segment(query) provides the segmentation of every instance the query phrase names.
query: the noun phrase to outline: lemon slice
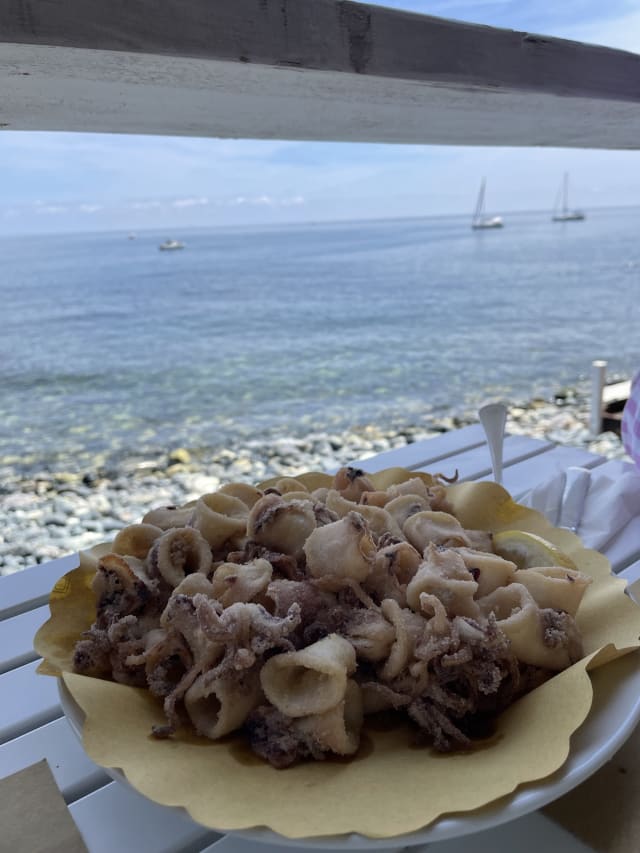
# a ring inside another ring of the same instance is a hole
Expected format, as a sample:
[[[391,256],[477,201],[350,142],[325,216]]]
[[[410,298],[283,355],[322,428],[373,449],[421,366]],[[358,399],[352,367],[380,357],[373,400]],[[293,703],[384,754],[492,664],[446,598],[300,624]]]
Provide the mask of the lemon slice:
[[[577,568],[573,561],[559,548],[538,535],[522,531],[510,530],[493,534],[493,543],[496,553],[506,559],[515,563],[520,570],[535,567],[543,567],[559,566],[572,569]]]

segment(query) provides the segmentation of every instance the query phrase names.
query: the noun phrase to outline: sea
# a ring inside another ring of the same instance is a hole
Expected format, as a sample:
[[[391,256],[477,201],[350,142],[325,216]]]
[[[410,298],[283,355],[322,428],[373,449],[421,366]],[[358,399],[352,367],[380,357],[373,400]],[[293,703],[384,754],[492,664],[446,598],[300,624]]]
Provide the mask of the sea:
[[[592,210],[584,222],[552,223],[548,212],[510,214],[501,230],[472,232],[468,216],[269,227],[193,229],[176,232],[94,233],[1,238],[0,313],[0,465],[24,469],[47,469],[163,452],[179,446],[199,454],[244,442],[349,430],[369,424],[398,429],[474,408],[488,398],[517,403],[586,381],[594,358],[608,361],[608,376],[628,377],[640,367],[640,207]],[[184,250],[164,253],[157,248],[167,236],[185,242]]]

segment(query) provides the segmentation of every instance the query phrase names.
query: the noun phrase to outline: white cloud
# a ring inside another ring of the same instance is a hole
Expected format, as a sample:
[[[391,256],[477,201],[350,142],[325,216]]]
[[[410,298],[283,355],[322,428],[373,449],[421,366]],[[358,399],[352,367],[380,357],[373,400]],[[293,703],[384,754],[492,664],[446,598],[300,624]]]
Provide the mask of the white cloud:
[[[568,31],[566,37],[585,42],[629,51],[640,54],[640,11],[633,10],[627,13],[612,19],[592,21],[575,27]]]
[[[239,195],[230,200],[229,204],[233,205],[266,206],[272,206],[277,203],[272,197],[266,194],[263,194],[258,196],[247,196]]]
[[[68,207],[61,205],[49,204],[37,203],[35,206],[35,213],[40,214],[55,215],[64,213],[68,212]]]
[[[91,214],[99,211],[103,209],[103,205],[95,204],[84,203],[79,205],[79,212]]]
[[[129,206],[134,210],[156,210],[162,207],[161,202],[157,200],[146,200],[144,201],[137,201],[131,202]]]
[[[172,206],[176,208],[187,208],[197,206],[207,206],[210,200],[206,197],[192,197],[188,198],[175,199],[172,203]]]
[[[276,197],[265,194],[254,196],[246,196],[240,195],[233,198],[229,201],[229,205],[238,206],[273,207],[284,207],[299,206],[305,204],[305,199],[301,194],[287,197]]]
[[[513,0],[435,0],[432,2],[413,3],[407,10],[421,14],[438,16],[442,16],[452,13],[458,13],[463,10],[483,10],[487,8],[493,9],[510,5]],[[400,2],[391,4],[402,9],[409,7],[405,0]],[[388,0],[379,0],[373,5],[389,5]]]

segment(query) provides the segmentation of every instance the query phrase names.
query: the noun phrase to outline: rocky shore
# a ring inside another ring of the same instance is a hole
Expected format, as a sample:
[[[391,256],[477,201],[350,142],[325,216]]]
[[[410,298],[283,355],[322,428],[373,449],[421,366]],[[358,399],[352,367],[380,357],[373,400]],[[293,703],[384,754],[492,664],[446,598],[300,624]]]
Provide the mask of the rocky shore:
[[[303,438],[281,438],[266,442],[248,441],[241,446],[202,453],[176,448],[155,458],[127,458],[114,471],[96,466],[96,470],[83,470],[33,471],[27,476],[9,464],[0,469],[0,510],[2,521],[0,532],[0,574],[5,574],[109,540],[122,526],[139,520],[153,506],[184,503],[229,481],[255,482],[276,475],[295,475],[306,470],[328,470],[477,421],[475,410],[452,417],[425,420],[423,424],[387,429],[365,426],[343,434],[312,433]],[[509,433],[521,433],[567,445],[584,447],[612,459],[625,456],[621,441],[614,433],[604,433],[592,441],[588,431],[589,401],[585,388],[560,390],[552,400],[536,399],[511,407],[507,427]]]

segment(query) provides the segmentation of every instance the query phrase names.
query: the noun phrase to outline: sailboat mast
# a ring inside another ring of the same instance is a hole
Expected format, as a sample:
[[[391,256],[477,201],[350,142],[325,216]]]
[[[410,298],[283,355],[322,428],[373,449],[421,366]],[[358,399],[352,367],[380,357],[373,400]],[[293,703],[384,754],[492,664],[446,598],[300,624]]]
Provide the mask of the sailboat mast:
[[[474,215],[474,221],[478,221],[480,218],[483,211],[486,179],[483,177],[480,190]]]
[[[578,210],[571,210],[569,206],[569,174],[567,170],[563,176],[563,180],[557,192],[552,220],[557,222],[580,221],[585,219],[585,214]],[[561,209],[557,209],[560,202],[562,203]]]

